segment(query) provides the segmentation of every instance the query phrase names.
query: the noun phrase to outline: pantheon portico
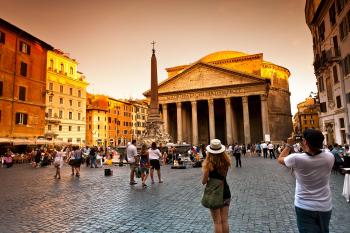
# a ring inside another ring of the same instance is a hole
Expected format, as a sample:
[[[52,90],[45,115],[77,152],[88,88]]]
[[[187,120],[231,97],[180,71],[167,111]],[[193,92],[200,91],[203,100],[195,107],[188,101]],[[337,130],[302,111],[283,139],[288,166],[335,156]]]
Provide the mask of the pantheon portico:
[[[284,140],[289,137],[292,130],[292,120],[290,106],[290,95],[288,81],[290,73],[287,69],[263,60],[263,54],[248,55],[243,53],[231,51],[223,51],[210,54],[191,64],[167,68],[168,78],[158,85],[159,102],[161,115],[164,122],[164,129],[172,137],[174,142],[184,142],[198,145],[202,143],[207,144],[212,138],[218,138],[226,144],[239,143],[254,143],[268,138],[272,141]],[[143,94],[148,98],[150,93],[148,91]]]

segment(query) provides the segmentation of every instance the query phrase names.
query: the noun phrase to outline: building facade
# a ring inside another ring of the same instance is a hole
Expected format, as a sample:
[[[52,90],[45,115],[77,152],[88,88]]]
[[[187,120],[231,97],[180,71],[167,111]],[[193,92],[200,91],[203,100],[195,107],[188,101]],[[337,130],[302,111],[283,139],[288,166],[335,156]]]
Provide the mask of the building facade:
[[[318,92],[320,104],[320,128],[325,136],[327,145],[335,143],[342,144],[349,143],[350,133],[350,123],[349,125],[350,113],[350,1],[346,0],[306,0],[305,13],[306,22],[310,29],[313,39],[314,63],[314,68],[317,81]]]
[[[202,143],[207,144],[212,138],[219,138],[224,144],[241,143],[255,143],[263,140],[272,141],[286,140],[292,132],[292,119],[290,105],[289,79],[290,73],[288,69],[263,60],[263,54],[256,54],[250,55],[233,51],[223,51],[210,54],[191,64],[178,66],[166,69],[169,77],[158,85],[158,90],[160,109],[163,118],[165,131],[171,136],[174,142],[180,143],[185,142],[197,145]],[[150,99],[150,90],[143,94]]]
[[[101,145],[110,146],[125,145],[132,140],[132,104],[127,101],[122,100],[118,100],[107,96],[101,95],[88,94],[86,112],[87,116],[86,121],[87,126],[86,130],[87,142],[88,145]]]
[[[53,51],[49,51],[47,55],[47,71],[46,94],[46,113],[45,136],[47,139],[59,142],[66,142],[81,145],[85,144],[86,124],[86,88],[88,85],[84,75],[77,70],[79,64],[73,59],[72,59],[61,51],[56,49]]]
[[[306,100],[298,104],[297,106],[298,112],[294,115],[293,120],[293,128],[294,133],[298,135],[302,134],[303,131],[309,128],[318,129],[319,129],[319,105],[317,102],[316,98],[311,97],[307,97]]]
[[[130,100],[132,101],[128,101],[132,104],[132,138],[135,139],[139,138],[144,133],[148,114],[148,105],[146,101],[144,100]]]
[[[53,47],[15,26],[0,18],[0,138],[17,138],[34,139],[44,135],[45,117],[46,79],[46,69],[47,51],[52,50]]]

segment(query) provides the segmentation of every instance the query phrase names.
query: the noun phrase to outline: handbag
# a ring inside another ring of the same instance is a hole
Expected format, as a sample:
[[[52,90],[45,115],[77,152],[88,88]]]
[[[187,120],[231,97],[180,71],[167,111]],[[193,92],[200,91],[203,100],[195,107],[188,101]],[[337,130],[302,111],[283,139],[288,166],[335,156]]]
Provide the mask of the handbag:
[[[203,206],[207,208],[212,209],[220,208],[224,206],[223,194],[224,190],[224,183],[222,180],[213,178],[209,178],[209,179],[206,185],[201,202]]]

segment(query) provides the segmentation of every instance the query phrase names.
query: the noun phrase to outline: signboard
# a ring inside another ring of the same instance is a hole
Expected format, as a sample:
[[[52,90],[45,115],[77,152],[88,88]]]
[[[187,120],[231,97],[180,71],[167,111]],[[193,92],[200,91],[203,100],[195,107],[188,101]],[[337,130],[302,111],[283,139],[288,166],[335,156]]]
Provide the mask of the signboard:
[[[264,136],[265,142],[270,142],[270,134],[265,134],[265,138]]]

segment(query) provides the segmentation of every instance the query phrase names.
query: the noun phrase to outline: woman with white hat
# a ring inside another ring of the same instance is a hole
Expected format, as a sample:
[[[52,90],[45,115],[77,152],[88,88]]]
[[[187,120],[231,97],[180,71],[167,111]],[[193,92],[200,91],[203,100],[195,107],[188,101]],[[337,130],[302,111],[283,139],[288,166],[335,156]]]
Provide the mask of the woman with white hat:
[[[221,141],[217,139],[213,139],[210,143],[206,148],[207,154],[205,161],[203,163],[203,172],[202,185],[207,184],[210,179],[220,179],[223,183],[223,205],[218,208],[212,209],[211,207],[210,210],[211,214],[214,224],[215,233],[229,233],[228,217],[229,207],[231,196],[230,190],[226,180],[227,173],[231,163],[230,159],[225,150],[225,146],[221,144]]]

